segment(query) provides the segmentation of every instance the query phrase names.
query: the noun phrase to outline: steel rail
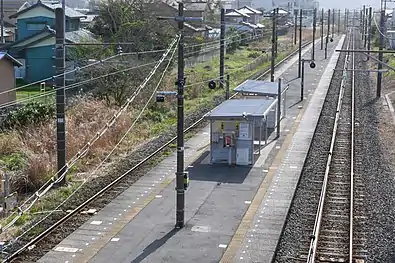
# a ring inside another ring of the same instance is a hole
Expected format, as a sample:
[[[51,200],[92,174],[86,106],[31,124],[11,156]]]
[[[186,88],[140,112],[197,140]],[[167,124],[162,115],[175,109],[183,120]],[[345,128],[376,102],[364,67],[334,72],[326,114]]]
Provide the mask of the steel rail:
[[[331,142],[326,167],[325,173],[318,206],[315,222],[312,236],[312,240],[310,241],[310,245],[307,260],[308,263],[314,263],[315,261],[320,230],[326,193],[328,181],[329,173],[331,167],[331,163],[332,159],[334,146],[335,146],[336,134],[340,117],[341,108],[343,101],[344,90],[346,85],[347,79],[347,70],[350,58],[350,54],[347,54],[345,60],[343,69],[344,69],[341,83],[340,88],[338,102],[335,117],[334,127],[333,129]],[[347,49],[349,49],[353,40],[351,31],[349,31],[350,34],[347,45]]]
[[[154,157],[160,152],[167,147],[177,139],[177,136],[175,136],[171,139],[130,169],[120,176],[98,192],[85,201],[76,208],[63,217],[59,220],[50,226],[11,255],[1,262],[10,262],[15,259],[19,256],[30,247],[38,243],[47,236],[53,231],[80,211],[90,203],[113,187],[132,172],[139,168]],[[276,68],[280,66],[289,59],[297,54],[298,50],[299,49],[295,49],[288,55],[278,62],[275,66]],[[186,133],[193,129],[205,120],[205,116],[210,112],[208,112],[190,126],[183,131]],[[270,74],[270,68],[261,73],[251,75],[248,79],[253,78],[257,80],[269,74]],[[313,40],[310,40],[301,46],[304,48],[311,44]],[[236,93],[229,97],[232,99],[239,93]]]
[[[350,174],[350,231],[349,236],[350,240],[349,247],[349,262],[353,262],[353,235],[354,203],[354,149],[355,145],[354,143],[355,109],[355,58],[356,54],[352,52],[352,65],[351,88],[351,151]],[[352,42],[352,48],[355,49],[355,41]],[[352,36],[355,37],[354,34],[355,27],[352,28],[353,33]]]

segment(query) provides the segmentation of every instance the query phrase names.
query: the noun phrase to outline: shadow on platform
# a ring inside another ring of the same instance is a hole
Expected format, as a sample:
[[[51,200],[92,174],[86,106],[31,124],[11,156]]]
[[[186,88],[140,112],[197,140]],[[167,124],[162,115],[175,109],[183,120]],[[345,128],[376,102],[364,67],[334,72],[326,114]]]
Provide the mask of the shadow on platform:
[[[190,180],[203,181],[208,181],[220,183],[242,184],[247,176],[251,170],[253,166],[252,165],[246,166],[230,166],[226,164],[214,164],[210,165],[209,160],[210,152],[206,151],[187,169],[189,176]]]
[[[154,241],[144,249],[142,253],[136,258],[132,261],[130,262],[133,263],[137,263],[141,262],[154,252],[161,247],[171,238],[180,230],[175,228],[174,228],[161,238]]]

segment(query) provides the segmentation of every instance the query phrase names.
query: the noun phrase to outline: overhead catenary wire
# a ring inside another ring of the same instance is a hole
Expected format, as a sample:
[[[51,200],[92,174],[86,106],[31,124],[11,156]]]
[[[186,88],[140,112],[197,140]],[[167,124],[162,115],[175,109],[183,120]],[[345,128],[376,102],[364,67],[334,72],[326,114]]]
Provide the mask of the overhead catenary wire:
[[[159,87],[162,82],[171,62],[173,59],[177,48],[174,48],[173,52],[170,59],[167,64],[157,84],[148,100],[142,109],[139,114],[122,137],[112,149],[106,156],[95,168],[72,193],[55,208],[52,210],[45,216],[15,238],[14,237],[13,242],[3,247],[2,252],[25,235],[46,219],[56,211],[61,211],[60,208],[86,184],[95,173],[99,170],[115,151],[135,126],[145,111],[156,94]]]
[[[87,65],[80,67],[76,67],[75,69],[53,76],[36,81],[31,83],[0,92],[0,95],[6,93],[26,88],[32,86],[37,85],[50,80],[54,80],[55,78],[74,73],[81,70],[94,66],[115,58],[128,55],[137,55],[166,52],[165,51],[167,50],[163,49],[159,49],[161,50],[150,50],[138,51],[122,53],[118,54],[102,59],[96,61]],[[210,42],[200,43],[202,44],[186,45],[185,47],[186,49],[196,47],[213,44],[218,42],[219,44],[219,40],[214,40]],[[252,37],[247,37],[249,38],[244,38],[247,39]],[[233,37],[232,35],[229,39]],[[245,39],[241,39],[239,40],[243,40]],[[36,59],[40,59],[42,58],[38,58]]]
[[[57,224],[51,226],[44,232],[33,238],[30,242],[14,253],[4,261],[2,262],[8,262],[9,259],[14,258],[25,250],[29,248],[27,247],[34,244],[43,238],[47,234],[58,226],[70,218],[70,217],[81,209],[94,199],[101,195],[110,187],[117,183],[128,174],[136,169],[136,167],[141,165],[141,164],[146,162],[147,159],[144,159],[137,165],[132,168],[126,172],[124,173],[116,179],[107,187],[106,187],[98,192],[88,200],[75,209],[62,218]],[[164,147],[176,139],[174,137],[173,139],[163,146]],[[186,131],[191,129],[194,125],[186,129]],[[198,123],[202,120],[200,120],[195,123]]]
[[[171,50],[178,40],[180,36],[177,36],[172,42],[169,47],[167,51],[157,63],[142,83],[132,95],[127,100],[118,111],[107,123],[103,128],[95,134],[91,140],[82,147],[71,159],[71,160],[66,163],[66,167],[61,168],[66,168],[63,174],[59,176],[59,172],[55,173],[55,175],[48,180],[43,186],[25,201],[22,205],[17,207],[17,212],[14,211],[8,218],[8,219],[17,214],[17,216],[9,223],[0,230],[5,231],[8,229],[25,213],[32,207],[34,203],[47,193],[55,184],[62,180],[69,170],[71,168],[72,168],[77,161],[85,156],[89,151],[91,146],[106,133],[109,128],[112,127],[121,114],[128,108],[140,92],[146,85],[169,54]],[[29,200],[33,200],[27,207],[26,209],[23,208]]]
[[[65,88],[65,90],[73,89],[95,80],[118,74],[129,71],[139,68],[152,65],[156,63],[157,61],[131,67],[112,72],[98,76],[79,82],[68,85]],[[63,87],[58,87],[60,88],[55,88],[47,92],[40,94],[33,95],[33,96],[16,101],[8,102],[0,104],[0,109],[20,104],[40,98],[48,96],[55,94],[56,90],[63,89]],[[206,51],[214,50],[219,48],[219,46],[212,46],[197,51],[191,52],[185,54],[186,56]],[[240,39],[229,42],[226,44],[231,44],[242,40],[251,39],[251,36],[246,38]],[[101,63],[100,61],[99,62],[90,64],[88,65],[93,66]],[[11,90],[0,92],[0,94],[10,92]],[[264,51],[270,50],[270,48]],[[129,53],[124,53],[127,54]]]

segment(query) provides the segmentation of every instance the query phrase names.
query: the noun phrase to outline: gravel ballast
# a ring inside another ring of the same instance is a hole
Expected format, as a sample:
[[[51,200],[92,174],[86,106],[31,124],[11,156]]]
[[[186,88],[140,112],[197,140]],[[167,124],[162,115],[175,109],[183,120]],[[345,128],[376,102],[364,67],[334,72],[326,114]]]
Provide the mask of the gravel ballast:
[[[315,219],[315,214],[310,213],[316,211],[319,199],[319,195],[314,195],[315,190],[322,180],[326,165],[328,153],[330,146],[332,133],[342,74],[342,71],[336,71],[332,78],[316,129],[311,144],[299,182],[298,187],[295,193],[283,234],[280,240],[275,261],[280,263],[301,262],[307,255],[308,249],[310,242],[309,238],[312,233]],[[345,60],[345,53],[341,53],[336,68],[342,68]],[[343,48],[347,48],[347,38],[344,43]]]
[[[356,197],[356,208],[362,217],[355,220],[354,225],[354,245],[354,255],[365,254],[362,262],[395,262],[395,192],[394,163],[394,124],[386,106],[383,105],[383,99],[376,99],[376,88],[375,84],[376,74],[369,75],[363,72],[356,72],[355,109],[355,149],[354,170],[356,178],[362,178],[358,183],[358,188],[363,189],[365,194]],[[313,178],[318,175],[323,174],[332,132],[341,72],[337,71],[333,77],[307,158],[300,179],[282,236],[280,240],[276,257],[274,261],[279,263],[302,262],[306,259],[307,250],[314,224],[314,215],[308,213],[312,206],[317,207],[319,196],[312,196],[310,191],[313,187]],[[356,68],[368,68],[365,57],[358,54],[356,58]],[[343,66],[345,54],[343,52],[337,64],[337,69]]]

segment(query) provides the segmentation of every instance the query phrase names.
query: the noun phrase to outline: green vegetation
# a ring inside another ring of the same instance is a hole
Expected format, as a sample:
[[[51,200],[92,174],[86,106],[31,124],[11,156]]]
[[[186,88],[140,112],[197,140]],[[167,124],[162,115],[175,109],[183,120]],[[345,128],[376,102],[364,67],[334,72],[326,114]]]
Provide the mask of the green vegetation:
[[[34,124],[38,124],[42,122],[46,121],[54,117],[55,111],[55,106],[52,104],[48,104],[46,105],[34,102],[32,102],[27,104],[22,107],[12,111],[8,114],[3,123],[3,128],[8,129],[20,128],[29,125]]]
[[[54,107],[40,104],[41,100],[30,104],[20,110],[13,113],[6,119],[6,126],[13,129],[0,135],[0,165],[13,174],[12,188],[22,194],[29,194],[34,191],[56,172],[56,160]],[[67,157],[69,161],[118,111],[120,106],[130,97],[151,69],[151,66],[110,76],[96,81],[92,81],[82,88],[95,91],[94,97],[85,97],[76,105],[66,111],[67,146]],[[53,209],[81,184],[81,180],[90,175],[94,167],[109,153],[129,128],[159,80],[157,73],[129,108],[105,134],[91,146],[89,152],[68,173],[68,186],[50,192],[32,207],[31,211],[18,220],[18,226],[26,225],[36,213]],[[131,39],[136,42],[126,48],[123,52],[166,48],[169,41],[169,34],[151,17],[123,7],[120,1],[112,0],[102,6],[102,14],[96,29],[105,35],[113,42],[124,42]],[[253,75],[268,68],[270,62],[268,54],[261,52],[267,50],[270,44],[261,40],[250,43],[242,43],[240,35],[230,33],[232,40],[225,59],[226,71],[230,76],[230,85],[231,89]],[[176,125],[176,98],[167,98],[164,103],[152,102],[134,129],[119,146],[113,157],[108,161],[117,162],[121,158],[118,154],[128,152],[148,139],[161,134]],[[207,82],[212,79],[217,80],[219,75],[219,58],[215,57],[209,62],[199,64],[186,70],[185,111],[186,115],[214,106],[214,97],[224,96],[225,91],[218,88],[210,90]],[[131,59],[125,63],[104,63],[99,67],[84,71],[79,77],[84,80],[97,76],[102,76],[135,65],[136,60]],[[176,74],[170,73],[165,76],[160,86],[161,90],[175,90],[174,82]],[[40,87],[18,91],[18,100],[40,94]],[[289,47],[279,51],[277,60],[281,59],[288,53]],[[76,50],[76,56],[81,56],[94,50]],[[195,38],[190,43],[201,43],[203,39]],[[144,61],[153,61],[155,57],[144,57]],[[109,14],[108,8],[115,10],[115,15]],[[172,151],[166,151],[163,156],[170,155]],[[158,69],[159,73],[165,70],[163,66]],[[100,171],[96,173],[99,177],[104,172]],[[143,32],[156,32],[148,35]],[[174,148],[176,144],[171,144],[170,149]],[[32,232],[40,231],[39,227]],[[52,100],[53,96],[46,98]]]

